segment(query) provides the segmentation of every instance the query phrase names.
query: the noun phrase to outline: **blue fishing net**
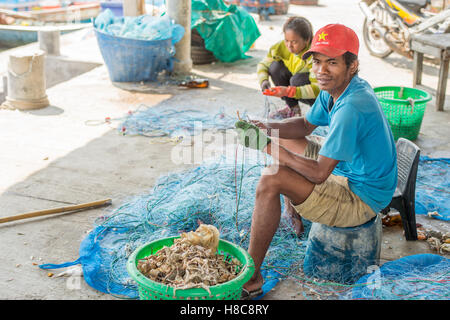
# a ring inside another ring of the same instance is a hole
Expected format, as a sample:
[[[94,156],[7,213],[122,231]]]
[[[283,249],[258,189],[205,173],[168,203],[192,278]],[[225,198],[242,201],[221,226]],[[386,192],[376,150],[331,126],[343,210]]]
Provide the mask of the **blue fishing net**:
[[[119,131],[127,135],[140,135],[152,137],[160,137],[164,136],[173,137],[199,134],[203,130],[213,129],[216,130],[222,130],[234,128],[237,120],[237,116],[231,116],[226,113],[223,108],[217,114],[212,114],[190,107],[185,107],[181,106],[175,107],[169,107],[163,104],[152,108],[144,105],[139,106],[137,110],[127,115],[121,124],[118,128]]]
[[[137,284],[130,278],[126,270],[127,259],[136,248],[151,241],[194,230],[202,223],[215,225],[219,229],[221,237],[247,249],[249,241],[249,234],[257,184],[260,178],[262,169],[271,162],[271,158],[262,156],[260,152],[244,151],[241,146],[236,146],[236,156],[232,159],[224,157],[207,161],[194,168],[169,174],[160,178],[148,193],[129,199],[110,215],[98,219],[93,229],[83,241],[80,247],[80,257],[75,261],[59,265],[47,264],[39,266],[45,269],[65,267],[76,264],[82,264],[85,281],[94,289],[122,298],[138,299]],[[265,283],[263,289],[265,294],[275,286],[280,279],[290,278],[323,297],[332,296],[341,299],[358,299],[357,290],[351,295],[352,290],[364,285],[365,279],[351,286],[328,282],[324,283],[304,277],[300,273],[304,258],[310,223],[304,219],[305,231],[303,239],[297,238],[288,218],[283,214],[277,231],[261,268]],[[142,110],[129,115],[119,128],[125,127],[127,133],[154,136],[177,135],[182,122],[184,131],[192,135],[196,133],[194,119],[202,124],[202,129],[226,129],[232,127],[237,119],[222,112],[214,116],[202,111],[183,109],[168,109],[161,106]],[[438,212],[446,213],[448,194],[448,159],[437,159],[421,158],[417,181],[417,209],[430,212],[431,204],[440,206]],[[448,293],[442,292],[442,284],[448,284],[448,263],[445,268],[429,277],[424,275],[410,289],[417,289],[421,281],[427,283],[432,279],[438,287],[432,289],[433,295],[448,297]],[[405,291],[411,283],[407,280],[400,291],[395,291],[396,295],[409,298],[413,296]],[[319,127],[313,134],[326,135],[328,129]],[[371,298],[390,299],[385,294],[376,295]]]
[[[416,201],[415,206],[416,210],[416,214],[426,214],[430,212],[438,211],[438,215],[432,217],[434,218],[446,221],[450,221],[450,204],[449,200],[450,192],[450,158],[431,158],[422,156],[420,159],[418,169],[416,185]]]
[[[434,254],[418,254],[404,257],[394,261],[387,262],[371,274],[366,275],[356,282],[352,291],[352,299],[379,300],[448,300],[450,297],[450,259]]]
[[[120,119],[121,123],[117,128],[120,133],[127,135],[139,135],[151,137],[180,137],[198,135],[203,130],[222,130],[233,129],[238,118],[236,114],[230,115],[222,106],[217,113],[210,113],[191,106],[168,106],[164,104],[152,107],[142,104],[134,111],[129,113]],[[262,115],[252,115],[252,119],[262,119],[262,121],[267,121],[282,120],[281,118],[271,119],[268,118],[270,111],[275,107],[266,100],[266,104]],[[313,131],[312,135],[326,136],[328,132],[329,128],[320,126]],[[244,119],[248,119],[248,112],[244,110],[240,116]]]
[[[126,270],[126,263],[129,255],[138,247],[148,242],[197,229],[200,222],[217,226],[221,237],[246,249],[248,248],[251,217],[254,205],[256,186],[266,162],[255,158],[233,161],[223,158],[218,161],[208,161],[199,167],[161,177],[149,193],[131,199],[111,214],[98,220],[93,231],[83,241],[80,248],[80,258],[73,262],[60,265],[45,264],[40,267],[47,269],[81,263],[83,268],[85,280],[89,285],[98,290],[121,298],[138,298],[137,286],[131,279]],[[274,237],[265,259],[262,272],[265,279],[264,292],[270,291],[280,279],[280,275],[271,270],[279,267],[284,268],[297,267],[304,255],[304,242],[297,237],[287,217],[283,215],[279,228]]]
[[[233,160],[227,159],[212,160],[189,170],[172,173],[159,179],[152,190],[147,193],[130,199],[108,216],[99,218],[94,228],[83,241],[80,247],[80,258],[75,261],[59,265],[49,264],[39,266],[45,269],[65,267],[75,264],[82,264],[85,281],[93,288],[120,298],[138,299],[137,286],[127,274],[126,263],[129,256],[136,248],[145,243],[196,229],[200,222],[214,225],[219,229],[221,237],[247,249],[256,189],[263,167],[271,161],[260,157],[243,158],[243,154]],[[280,225],[268,251],[262,270],[265,283],[263,287],[263,295],[270,291],[281,279],[290,278],[303,287],[302,293],[307,300],[315,296],[304,294],[310,290],[323,299],[361,299],[424,298],[416,293],[418,289],[429,293],[429,298],[448,298],[448,286],[449,276],[448,259],[441,263],[439,267],[414,270],[403,265],[393,264],[389,270],[398,272],[391,278],[377,278],[377,286],[381,284],[380,292],[374,293],[372,283],[373,275],[367,275],[352,285],[321,281],[302,276],[301,271],[306,248],[306,240],[311,224],[305,219],[305,234],[303,239],[297,238],[287,217],[282,215]],[[425,266],[416,262],[417,268]]]

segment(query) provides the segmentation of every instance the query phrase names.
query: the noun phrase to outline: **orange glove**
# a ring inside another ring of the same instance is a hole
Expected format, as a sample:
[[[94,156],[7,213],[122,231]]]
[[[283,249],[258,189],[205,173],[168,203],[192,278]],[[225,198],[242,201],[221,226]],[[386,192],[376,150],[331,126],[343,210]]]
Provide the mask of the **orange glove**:
[[[291,98],[295,96],[296,92],[296,87],[294,86],[277,86],[264,90],[263,93],[265,95],[280,97],[289,97]]]

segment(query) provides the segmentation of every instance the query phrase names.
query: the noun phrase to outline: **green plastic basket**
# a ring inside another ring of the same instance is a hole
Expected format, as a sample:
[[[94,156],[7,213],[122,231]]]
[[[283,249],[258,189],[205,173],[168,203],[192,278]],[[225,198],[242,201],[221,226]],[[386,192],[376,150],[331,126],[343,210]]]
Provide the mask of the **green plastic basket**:
[[[416,140],[420,130],[427,102],[431,100],[431,95],[425,91],[414,88],[392,86],[374,87],[375,94],[376,94],[389,123],[395,140],[401,137],[411,140]]]
[[[209,287],[211,294],[204,288],[180,289],[173,290],[175,288],[152,280],[143,275],[137,268],[138,261],[150,255],[154,254],[159,250],[165,246],[170,246],[174,244],[174,240],[179,237],[175,236],[154,241],[137,248],[129,257],[127,263],[127,270],[132,279],[137,282],[140,300],[240,300],[243,286],[252,276],[254,272],[254,262],[250,255],[243,249],[225,240],[219,240],[218,253],[223,254],[227,257],[233,257],[240,261],[242,268],[237,277],[230,281],[217,285]]]

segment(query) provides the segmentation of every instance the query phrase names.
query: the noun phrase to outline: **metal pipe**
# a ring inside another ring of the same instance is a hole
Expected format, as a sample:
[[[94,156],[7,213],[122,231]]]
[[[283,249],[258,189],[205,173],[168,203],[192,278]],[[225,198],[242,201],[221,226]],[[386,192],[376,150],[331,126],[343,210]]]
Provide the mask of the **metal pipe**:
[[[359,4],[361,10],[368,20],[370,22],[374,21],[375,20],[375,16],[368,6],[365,2],[361,1]]]

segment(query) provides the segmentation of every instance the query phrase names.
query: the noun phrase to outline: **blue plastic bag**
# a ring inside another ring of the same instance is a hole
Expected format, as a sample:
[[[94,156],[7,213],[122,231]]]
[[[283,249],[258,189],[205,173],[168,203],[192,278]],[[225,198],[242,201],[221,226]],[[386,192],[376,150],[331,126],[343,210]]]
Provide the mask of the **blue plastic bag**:
[[[172,45],[180,41],[184,35],[185,31],[182,26],[173,22],[167,15],[159,16],[142,15],[137,17],[115,17],[111,10],[107,9],[96,17],[94,24],[95,28],[98,30],[113,36],[122,37],[130,39],[147,40],[161,40],[172,39]]]

